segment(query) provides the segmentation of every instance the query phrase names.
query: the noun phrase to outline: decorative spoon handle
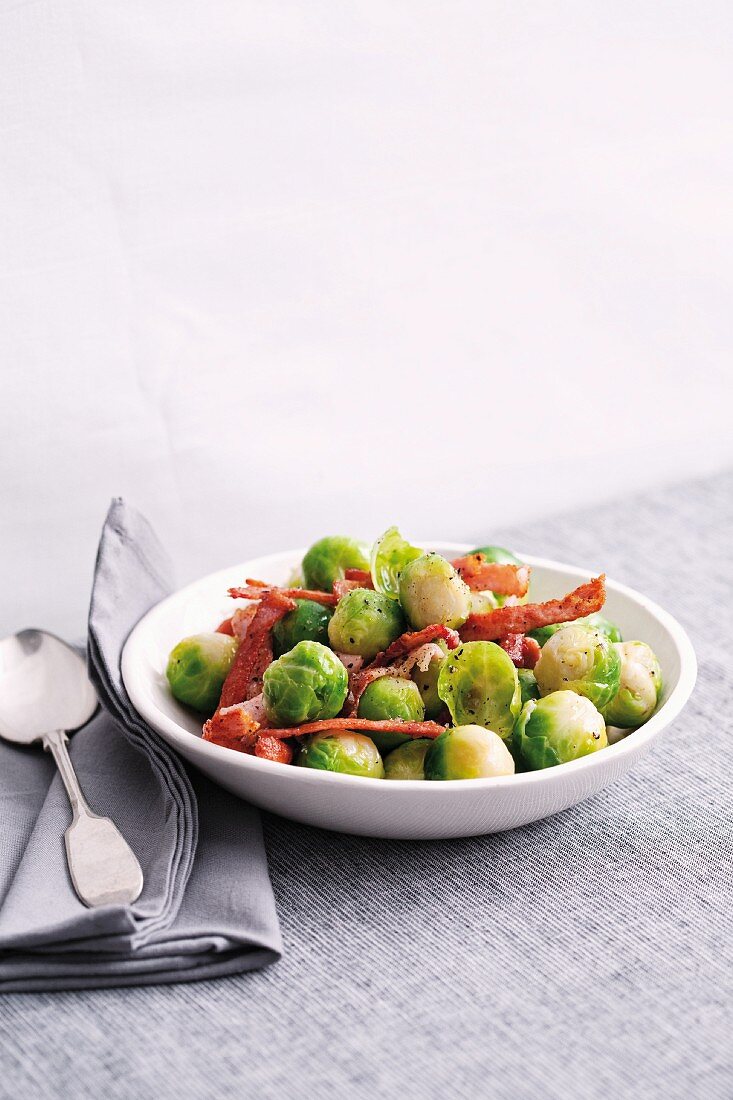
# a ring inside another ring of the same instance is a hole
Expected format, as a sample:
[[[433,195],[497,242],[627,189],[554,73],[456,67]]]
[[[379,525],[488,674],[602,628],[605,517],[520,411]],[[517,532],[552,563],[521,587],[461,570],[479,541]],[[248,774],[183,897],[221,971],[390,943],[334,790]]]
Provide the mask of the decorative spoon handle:
[[[93,812],[84,797],[67,749],[67,736],[63,730],[55,730],[43,736],[44,747],[52,753],[69,797],[74,819],[65,834],[67,861],[73,886],[80,899],[89,907],[132,903],[139,897],[143,884],[143,876],[138,860],[112,821]]]

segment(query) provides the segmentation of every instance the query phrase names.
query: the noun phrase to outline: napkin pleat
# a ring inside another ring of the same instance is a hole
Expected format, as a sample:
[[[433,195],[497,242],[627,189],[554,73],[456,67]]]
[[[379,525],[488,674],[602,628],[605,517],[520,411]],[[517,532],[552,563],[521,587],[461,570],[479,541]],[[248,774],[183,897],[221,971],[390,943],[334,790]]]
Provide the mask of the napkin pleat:
[[[112,817],[140,860],[146,882],[140,898],[131,906],[84,907],[73,891],[66,865],[63,835],[72,818],[64,786],[44,752],[0,743],[0,826],[9,840],[0,857],[0,991],[29,991],[190,981],[257,968],[278,959],[282,947],[258,812],[192,771],[134,711],[121,680],[120,659],[125,640],[140,617],[170,592],[171,563],[144,517],[118,499],[112,502],[102,533],[96,563],[89,618],[88,667],[103,709],[70,740],[70,752],[91,808]]]

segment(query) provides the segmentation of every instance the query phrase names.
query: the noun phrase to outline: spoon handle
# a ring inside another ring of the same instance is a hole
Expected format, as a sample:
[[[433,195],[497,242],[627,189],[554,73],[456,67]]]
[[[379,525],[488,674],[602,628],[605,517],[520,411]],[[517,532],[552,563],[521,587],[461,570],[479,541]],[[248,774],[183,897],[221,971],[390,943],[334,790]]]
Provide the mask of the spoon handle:
[[[72,823],[65,833],[65,841],[68,867],[74,888],[81,900],[89,907],[114,904],[130,904],[139,897],[143,884],[143,876],[138,860],[112,821],[93,812],[85,799],[67,749],[67,734],[62,730],[55,730],[43,736],[44,748],[52,753],[70,800],[73,813]]]

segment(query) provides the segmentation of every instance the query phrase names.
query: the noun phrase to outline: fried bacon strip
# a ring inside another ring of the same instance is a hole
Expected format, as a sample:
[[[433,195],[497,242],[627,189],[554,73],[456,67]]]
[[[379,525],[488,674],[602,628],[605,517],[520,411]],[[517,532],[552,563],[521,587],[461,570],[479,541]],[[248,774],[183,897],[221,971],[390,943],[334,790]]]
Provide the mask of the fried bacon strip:
[[[234,631],[232,621],[232,617],[223,620],[216,629],[216,633],[221,633],[230,636],[234,636]]]
[[[498,640],[510,634],[523,634],[542,626],[572,621],[600,610],[605,602],[605,573],[577,588],[562,598],[538,604],[529,604],[503,607],[487,612],[470,615],[460,632],[462,641],[481,640]]]
[[[254,747],[254,755],[261,758],[285,764],[291,764],[294,753],[292,745],[287,741],[283,739],[274,737],[269,734],[257,738]]]
[[[259,580],[247,578],[245,586],[233,587],[227,591],[232,598],[244,598],[252,600],[263,599],[267,593],[278,593],[284,597],[292,600],[297,599],[309,600],[327,606],[335,606],[338,602],[338,597],[332,593],[296,588],[285,588],[269,584]]]
[[[398,733],[413,738],[437,738],[447,727],[432,721],[410,722],[398,719],[374,720],[351,718],[338,718],[316,721],[289,728],[267,730],[267,736],[276,738],[299,737],[321,732],[325,730],[360,732],[372,731]]]
[[[345,571],[345,580],[350,581],[357,582],[359,588],[373,589],[373,580],[369,571],[353,568],[347,568]]]
[[[283,616],[297,607],[294,601],[277,589],[262,591],[262,597],[245,636],[240,644],[222,689],[219,706],[221,708],[245,701],[260,692],[263,671],[272,660],[270,637],[272,628]]]
[[[539,658],[541,649],[537,641],[523,634],[510,634],[499,640],[499,644],[508,654],[517,668],[533,669]]]
[[[378,653],[369,666],[371,668],[378,668],[397,658],[401,657],[427,643],[440,639],[444,640],[450,649],[455,649],[460,643],[460,638],[458,632],[441,624],[432,624],[418,631],[404,633],[391,644],[385,651]]]
[[[480,552],[455,559],[452,563],[470,589],[474,591],[484,591],[489,590],[501,595],[522,597],[527,593],[529,585],[530,568],[525,565],[489,562]]]
[[[333,582],[332,591],[337,601],[341,599],[350,592],[356,589],[364,588],[363,584],[356,580],[348,579],[338,579]]]
[[[247,710],[246,705],[241,703],[219,708],[213,716],[203,725],[203,740],[242,752],[252,752],[257,732],[260,728],[258,723]]]

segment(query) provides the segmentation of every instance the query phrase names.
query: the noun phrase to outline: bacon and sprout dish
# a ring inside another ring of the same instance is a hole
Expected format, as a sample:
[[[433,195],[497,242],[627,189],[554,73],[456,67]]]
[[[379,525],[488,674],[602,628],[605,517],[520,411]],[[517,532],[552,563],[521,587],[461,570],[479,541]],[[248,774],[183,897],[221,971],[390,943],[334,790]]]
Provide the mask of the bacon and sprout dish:
[[[392,527],[370,549],[347,537],[323,537],[308,550],[289,588],[254,579],[228,591],[237,604],[217,630],[182,639],[168,657],[167,676],[174,698],[205,716],[203,739],[232,750],[284,764],[386,780],[441,780],[495,777],[559,765],[601,750],[650,718],[661,699],[662,673],[653,651],[642,641],[624,641],[618,628],[600,614],[606,598],[603,574],[559,598],[535,604],[530,600],[530,568],[503,547],[485,546],[455,560],[414,547]]]

